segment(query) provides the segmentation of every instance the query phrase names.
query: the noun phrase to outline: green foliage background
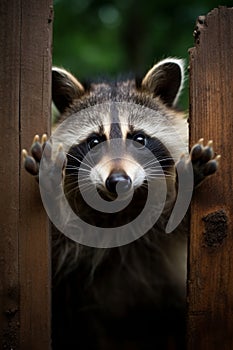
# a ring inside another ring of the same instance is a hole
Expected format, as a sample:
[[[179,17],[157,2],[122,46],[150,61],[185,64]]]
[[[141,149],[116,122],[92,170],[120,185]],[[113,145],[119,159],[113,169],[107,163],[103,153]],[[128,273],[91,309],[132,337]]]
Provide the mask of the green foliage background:
[[[188,2],[184,0],[97,0],[54,0],[55,19],[54,23],[53,64],[68,69],[77,76],[79,80],[96,78],[105,75],[113,77],[120,73],[124,74],[128,72],[140,74],[145,74],[148,69],[159,59],[170,56],[186,58],[188,63],[188,49],[193,46],[194,42],[192,34],[195,26],[196,18],[200,15],[204,15],[219,5],[225,5],[232,6],[233,4],[227,4],[218,0],[192,0]],[[187,88],[187,84],[181,104],[184,109],[188,108]]]

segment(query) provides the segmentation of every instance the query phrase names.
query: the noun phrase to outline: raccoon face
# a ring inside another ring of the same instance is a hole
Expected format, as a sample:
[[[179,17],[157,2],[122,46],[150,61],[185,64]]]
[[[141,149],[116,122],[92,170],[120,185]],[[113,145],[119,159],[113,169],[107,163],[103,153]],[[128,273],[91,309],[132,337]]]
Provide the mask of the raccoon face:
[[[173,109],[183,85],[183,61],[174,59],[166,59],[155,65],[139,83],[133,80],[97,83],[85,88],[69,73],[63,69],[53,68],[53,100],[60,111],[65,125],[57,134],[60,142],[67,146],[67,165],[65,171],[64,186],[66,195],[70,203],[80,201],[80,192],[90,191],[97,191],[104,200],[111,201],[118,197],[124,199],[138,193],[146,193],[148,182],[154,183],[154,190],[160,186],[160,181],[165,179],[174,198],[175,169],[174,165],[179,156],[183,146],[179,146],[174,134],[174,127],[181,122],[182,116]]]
[[[174,160],[164,145],[157,139],[151,137],[142,130],[128,130],[124,137],[121,134],[120,124],[111,124],[111,131],[114,135],[114,138],[104,130],[100,133],[94,133],[89,135],[86,140],[78,144],[73,145],[67,152],[67,163],[65,181],[66,187],[70,189],[77,187],[75,183],[81,188],[84,184],[87,189],[93,186],[105,197],[114,198],[121,195],[123,199],[139,188],[145,188],[148,181],[158,181],[164,175],[174,179]],[[75,174],[80,177],[78,183]]]

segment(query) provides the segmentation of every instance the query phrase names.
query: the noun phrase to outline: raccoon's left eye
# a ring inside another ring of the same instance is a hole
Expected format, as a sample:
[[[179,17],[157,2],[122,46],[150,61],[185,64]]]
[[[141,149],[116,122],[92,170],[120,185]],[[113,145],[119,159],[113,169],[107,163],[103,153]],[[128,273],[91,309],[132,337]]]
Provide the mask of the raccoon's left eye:
[[[97,136],[95,136],[91,137],[88,141],[88,148],[91,149],[92,149],[100,143],[101,143],[101,139]]]
[[[133,139],[134,143],[134,146],[138,148],[142,148],[146,146],[147,140],[146,136],[142,133],[137,133],[139,134],[134,135],[132,139]]]

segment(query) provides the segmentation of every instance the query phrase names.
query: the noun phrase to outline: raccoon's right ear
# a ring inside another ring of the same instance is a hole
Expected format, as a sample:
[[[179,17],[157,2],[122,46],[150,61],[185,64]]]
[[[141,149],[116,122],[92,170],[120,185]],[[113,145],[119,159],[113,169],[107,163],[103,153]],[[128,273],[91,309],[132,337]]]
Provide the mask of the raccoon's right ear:
[[[81,83],[70,73],[64,69],[55,67],[53,67],[52,72],[52,99],[59,112],[63,113],[67,107],[71,106],[74,100],[80,97],[84,94],[85,90]]]
[[[183,87],[184,79],[184,61],[181,59],[172,58],[168,58],[159,62],[152,67],[148,72],[142,81],[141,86],[143,90],[151,92],[155,96],[159,96],[162,102],[169,106],[174,106],[176,103]]]

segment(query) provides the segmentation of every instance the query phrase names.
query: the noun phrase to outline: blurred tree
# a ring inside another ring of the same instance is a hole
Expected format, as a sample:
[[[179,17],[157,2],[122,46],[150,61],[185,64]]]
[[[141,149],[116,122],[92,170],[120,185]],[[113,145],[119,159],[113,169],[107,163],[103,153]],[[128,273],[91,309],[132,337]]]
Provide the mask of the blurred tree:
[[[54,7],[55,12],[53,53],[54,65],[59,65],[71,70],[81,81],[86,78],[93,78],[103,75],[114,76],[120,73],[135,72],[142,74],[157,60],[168,56],[172,56],[188,58],[188,49],[193,46],[192,34],[197,16],[208,13],[212,9],[222,3],[218,0],[190,0],[187,4],[187,0],[179,0],[175,2],[171,0],[148,0],[143,2],[138,0],[54,0]],[[187,86],[182,103],[183,108],[187,108]]]

